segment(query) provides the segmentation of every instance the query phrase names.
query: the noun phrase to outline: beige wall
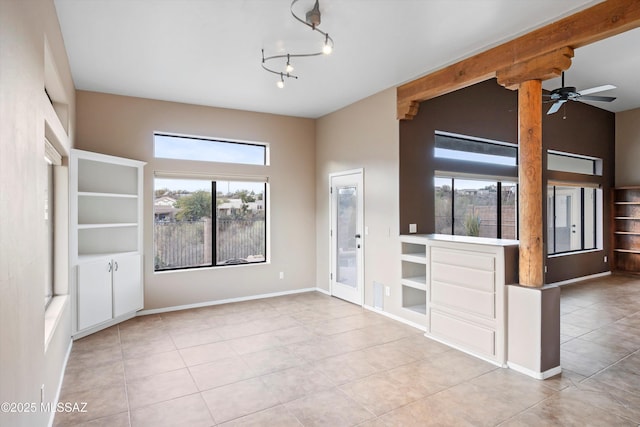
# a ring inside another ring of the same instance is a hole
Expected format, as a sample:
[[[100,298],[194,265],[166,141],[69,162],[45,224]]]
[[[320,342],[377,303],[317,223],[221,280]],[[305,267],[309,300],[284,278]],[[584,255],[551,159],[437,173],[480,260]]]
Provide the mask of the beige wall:
[[[616,113],[616,144],[615,167],[615,185],[619,186],[640,185],[640,168],[638,168],[638,159],[640,159],[640,107],[639,109],[629,110],[624,112]]]
[[[69,104],[69,129],[73,130],[74,116],[74,90],[57,18],[52,0],[0,0],[0,210],[0,316],[0,402],[32,402],[40,404],[40,386],[45,385],[45,400],[53,400],[58,387],[64,359],[70,340],[68,304],[61,314],[59,328],[54,333],[46,353],[44,345],[44,316],[43,295],[45,240],[43,215],[44,205],[44,139],[45,135],[44,80],[44,53],[45,35],[48,40],[61,82],[61,93]],[[48,424],[49,414],[14,414],[0,413],[0,426],[38,426]]]
[[[315,191],[314,182],[315,120],[191,105],[89,92],[77,91],[77,148],[146,161],[144,189],[144,271],[145,279],[144,308],[148,310],[315,287]],[[214,175],[229,174],[264,175],[265,168],[270,179],[270,192],[267,199],[270,219],[270,263],[247,266],[224,267],[153,273],[153,171],[174,172],[195,172]],[[270,145],[271,166],[231,165],[159,159],[153,157],[153,131],[249,141],[264,142]],[[279,272],[284,272],[284,279],[279,278]]]
[[[364,238],[364,250],[365,266],[364,277],[366,305],[373,305],[373,281],[379,282],[391,288],[391,297],[385,297],[384,305],[385,311],[416,321],[410,314],[400,309],[399,268],[399,223],[398,212],[399,123],[396,119],[396,89],[388,89],[319,119],[316,125],[316,218],[317,240],[316,245],[317,261],[316,282],[321,289],[329,290],[330,257],[329,236],[329,174],[359,168],[364,168],[364,223],[370,232]]]

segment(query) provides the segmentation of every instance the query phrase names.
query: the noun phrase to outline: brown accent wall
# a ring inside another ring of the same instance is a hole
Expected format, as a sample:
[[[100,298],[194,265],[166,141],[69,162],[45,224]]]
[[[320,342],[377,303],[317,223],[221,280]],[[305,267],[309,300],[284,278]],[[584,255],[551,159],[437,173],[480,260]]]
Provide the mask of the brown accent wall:
[[[439,170],[466,172],[460,162],[452,162],[434,158],[434,134],[436,130],[508,142],[517,143],[517,93],[501,88],[493,79],[422,103],[418,114],[414,119],[400,122],[400,234],[407,234],[411,223],[417,224],[418,233],[434,233],[434,198],[433,179],[434,171]],[[514,175],[514,168],[485,165],[475,167],[488,175]]]
[[[435,171],[464,172],[487,175],[515,176],[515,168],[503,166],[483,165],[466,165],[462,162],[453,162],[434,158],[434,134],[436,130],[513,143],[518,143],[517,91],[510,91],[499,86],[494,79],[423,102],[416,117],[412,120],[400,121],[400,170],[399,174],[400,234],[408,234],[409,224],[414,223],[418,225],[418,233],[432,233],[434,229],[434,201],[433,178]],[[609,264],[604,262],[603,256],[609,253],[610,237],[607,231],[610,220],[610,188],[613,184],[615,137],[615,114],[578,102],[567,104],[565,116],[563,109],[551,116],[543,115],[543,148],[603,158],[603,176],[598,179],[602,185],[604,201],[604,217],[603,250],[587,253],[551,258],[547,259],[546,283],[552,283],[611,270]],[[548,178],[560,178],[560,174],[544,171],[543,177],[545,184]],[[546,170],[546,156],[543,156],[543,166]],[[546,212],[546,199],[542,205]],[[543,104],[544,109],[548,109],[548,104]]]

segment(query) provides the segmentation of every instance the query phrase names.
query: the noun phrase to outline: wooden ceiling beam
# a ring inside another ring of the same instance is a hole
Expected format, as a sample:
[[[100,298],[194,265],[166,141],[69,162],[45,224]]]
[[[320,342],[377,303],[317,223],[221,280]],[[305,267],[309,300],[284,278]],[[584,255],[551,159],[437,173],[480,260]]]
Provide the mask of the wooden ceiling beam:
[[[567,47],[574,49],[617,35],[640,26],[640,0],[608,0],[538,29],[505,43],[405,84],[397,87],[397,103],[398,119],[410,119],[418,113],[414,104],[496,77],[498,70],[525,66],[520,64]]]
[[[520,62],[501,70],[498,70],[496,74],[498,84],[513,90],[518,89],[520,83],[532,80],[545,80],[557,77],[571,66],[572,59],[574,55],[574,50],[569,47],[565,47],[522,62]]]

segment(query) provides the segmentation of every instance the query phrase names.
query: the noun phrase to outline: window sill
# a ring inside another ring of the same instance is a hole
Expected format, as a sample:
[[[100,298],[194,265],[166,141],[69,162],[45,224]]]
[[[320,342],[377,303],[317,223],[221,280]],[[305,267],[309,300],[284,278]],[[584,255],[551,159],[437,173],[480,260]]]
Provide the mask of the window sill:
[[[68,300],[68,295],[61,295],[59,296],[54,296],[51,300],[45,311],[45,323],[44,334],[45,354],[49,344],[55,332],[66,307]]]
[[[184,268],[166,270],[154,271],[153,274],[158,274],[181,273],[187,272],[208,271],[214,271],[224,269],[246,268],[250,268],[260,266],[270,265],[271,263],[268,259],[267,261],[242,264],[221,265],[204,267]]]
[[[597,249],[586,250],[582,251],[567,252],[558,254],[547,255],[547,258],[554,258],[567,256],[578,255],[595,252],[600,252],[604,249],[595,248]]]

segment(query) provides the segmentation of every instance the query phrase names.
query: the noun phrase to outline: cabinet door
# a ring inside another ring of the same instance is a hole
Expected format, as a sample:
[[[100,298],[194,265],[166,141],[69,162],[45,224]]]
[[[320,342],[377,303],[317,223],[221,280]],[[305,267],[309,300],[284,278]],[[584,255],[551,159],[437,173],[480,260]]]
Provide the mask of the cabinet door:
[[[77,269],[77,314],[78,330],[82,330],[96,325],[112,318],[112,296],[110,259],[104,259],[100,260],[78,264]]]
[[[119,256],[114,258],[113,281],[113,316],[115,317],[141,309],[143,304],[141,272],[141,256],[137,254],[133,255]]]

